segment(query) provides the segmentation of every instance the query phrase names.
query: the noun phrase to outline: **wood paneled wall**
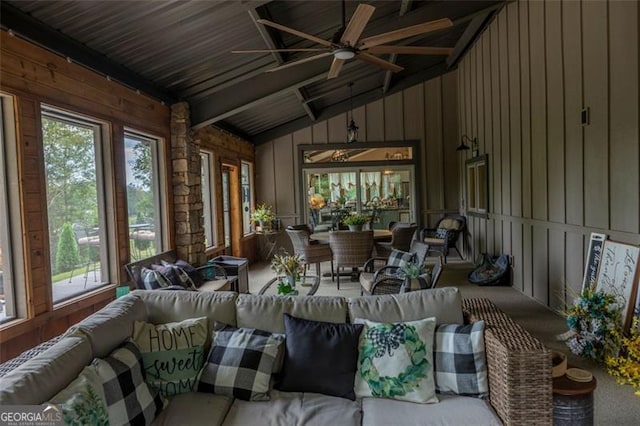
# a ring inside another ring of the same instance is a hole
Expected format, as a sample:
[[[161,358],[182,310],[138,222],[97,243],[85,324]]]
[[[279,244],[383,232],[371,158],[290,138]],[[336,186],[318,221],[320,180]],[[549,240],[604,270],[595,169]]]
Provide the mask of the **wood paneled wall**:
[[[21,319],[0,326],[0,362],[12,357],[29,348],[62,332],[113,299],[116,284],[128,281],[122,267],[128,262],[129,254],[126,202],[126,187],[123,155],[124,149],[123,133],[126,127],[149,133],[169,140],[170,110],[162,104],[52,53],[2,30],[0,34],[0,89],[15,97],[17,106],[16,114],[20,195],[22,209],[24,270],[25,282],[18,282],[15,286],[24,286],[25,296],[17,300]],[[99,290],[80,300],[67,302],[53,309],[51,293],[49,247],[46,213],[46,196],[40,115],[42,103],[91,116],[107,122],[115,167],[110,176],[114,189],[115,223],[118,246],[114,253],[121,268],[112,285]]]
[[[553,308],[560,308],[580,289],[586,248],[591,231],[606,233],[612,239],[633,244],[640,244],[640,186],[638,64],[639,50],[638,28],[639,14],[638,2],[562,0],[509,2],[462,60],[459,71],[460,133],[479,137],[481,153],[488,153],[490,160],[490,214],[488,220],[475,218],[469,224],[472,241],[471,258],[482,252],[512,254],[514,259],[514,287]],[[581,108],[590,108],[590,124],[581,125]]]
[[[416,189],[422,191],[421,224],[432,224],[446,212],[459,212],[459,155],[455,149],[459,143],[458,130],[458,92],[456,70],[445,75],[417,85],[354,110],[354,119],[359,127],[358,141],[386,141],[417,140],[421,141],[422,157],[422,176],[417,177]],[[285,226],[296,223],[300,217],[298,196],[301,196],[298,179],[297,146],[301,144],[315,144],[338,143],[346,141],[347,114],[345,113],[261,145],[256,146],[256,187],[257,201],[272,205]]]

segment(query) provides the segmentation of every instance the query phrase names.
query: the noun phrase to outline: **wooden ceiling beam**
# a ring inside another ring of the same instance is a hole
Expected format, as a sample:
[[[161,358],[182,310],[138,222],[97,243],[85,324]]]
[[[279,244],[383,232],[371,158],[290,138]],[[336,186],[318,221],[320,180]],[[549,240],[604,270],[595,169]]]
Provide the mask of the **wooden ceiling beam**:
[[[383,82],[383,86],[382,90],[383,94],[386,94],[389,88],[391,81],[393,73],[392,71],[388,70],[385,74]],[[411,7],[412,0],[402,0],[400,7],[399,14],[400,17],[407,13]],[[390,55],[388,61],[394,64],[396,62],[398,55],[394,53]]]

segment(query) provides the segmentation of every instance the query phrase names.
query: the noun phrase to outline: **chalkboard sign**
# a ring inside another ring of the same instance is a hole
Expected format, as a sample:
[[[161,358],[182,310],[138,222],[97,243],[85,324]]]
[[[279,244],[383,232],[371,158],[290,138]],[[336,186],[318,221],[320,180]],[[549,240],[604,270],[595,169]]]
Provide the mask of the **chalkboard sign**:
[[[598,269],[600,264],[602,252],[606,236],[605,234],[591,233],[590,241],[586,260],[582,288],[582,293],[588,288],[594,288],[597,279]]]
[[[638,261],[640,253],[640,247],[620,243],[607,240],[605,242],[597,278],[597,285],[596,289],[616,296],[622,304],[622,317],[624,329],[628,329],[631,322],[636,302],[636,297],[638,278]]]

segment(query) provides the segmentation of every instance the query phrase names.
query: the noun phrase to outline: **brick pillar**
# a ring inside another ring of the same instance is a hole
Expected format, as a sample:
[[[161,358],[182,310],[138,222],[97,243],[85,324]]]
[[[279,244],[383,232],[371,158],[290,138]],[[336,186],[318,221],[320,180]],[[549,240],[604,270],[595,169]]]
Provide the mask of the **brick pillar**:
[[[175,246],[178,257],[192,264],[201,265],[206,261],[205,254],[205,243],[201,178],[201,164],[199,152],[199,140],[193,140],[190,128],[190,113],[188,104],[184,101],[171,106],[171,154],[173,174],[172,180],[173,190]]]

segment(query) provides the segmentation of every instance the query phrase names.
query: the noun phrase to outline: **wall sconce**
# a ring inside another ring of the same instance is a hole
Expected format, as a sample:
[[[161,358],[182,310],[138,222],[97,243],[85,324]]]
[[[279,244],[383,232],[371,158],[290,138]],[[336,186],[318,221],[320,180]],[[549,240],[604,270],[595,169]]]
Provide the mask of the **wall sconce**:
[[[470,138],[466,135],[462,135],[461,141],[460,145],[455,149],[458,151],[465,151],[471,149],[472,149],[472,157],[476,157],[479,155],[478,140],[478,139],[474,137],[473,139]],[[470,147],[464,143],[467,141],[471,143],[471,147]]]

